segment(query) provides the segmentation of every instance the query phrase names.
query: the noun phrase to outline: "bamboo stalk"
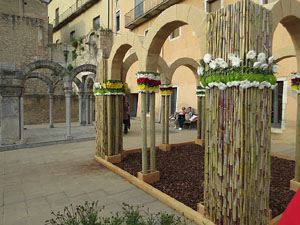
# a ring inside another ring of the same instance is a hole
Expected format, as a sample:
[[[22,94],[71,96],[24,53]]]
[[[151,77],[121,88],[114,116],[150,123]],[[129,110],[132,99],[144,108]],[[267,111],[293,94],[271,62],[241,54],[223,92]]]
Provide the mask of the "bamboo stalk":
[[[108,156],[112,156],[113,152],[113,117],[112,119],[113,115],[113,96],[109,95],[107,97],[107,127],[108,133],[107,137],[108,147]]]
[[[297,116],[296,133],[296,150],[295,167],[295,181],[300,182],[300,94],[297,94]]]
[[[115,146],[116,146],[114,150],[115,150],[115,155],[119,154],[122,151],[119,149],[120,135],[120,96],[115,96]]]
[[[147,156],[147,130],[146,113],[146,93],[142,92],[141,95],[141,119],[142,139],[142,172],[143,174],[147,174],[148,172],[148,168],[147,163],[148,165]]]
[[[155,155],[156,151],[155,146],[155,93],[151,93],[150,96],[150,170],[151,172],[155,172],[156,171],[155,162]]]
[[[202,136],[201,130],[201,126],[204,121],[202,119],[203,110],[202,112],[202,106],[201,102],[202,103],[201,99],[202,99],[201,97],[197,97],[197,109],[198,113],[197,126],[197,139],[201,139],[201,134]]]
[[[169,105],[170,101],[170,96],[166,96],[165,99],[165,136],[166,136],[165,140],[165,144],[169,144],[169,109],[170,103]]]
[[[162,126],[161,133],[161,143],[163,144],[167,143],[165,141],[165,96],[161,96],[161,109],[162,107],[161,112],[161,128]]]

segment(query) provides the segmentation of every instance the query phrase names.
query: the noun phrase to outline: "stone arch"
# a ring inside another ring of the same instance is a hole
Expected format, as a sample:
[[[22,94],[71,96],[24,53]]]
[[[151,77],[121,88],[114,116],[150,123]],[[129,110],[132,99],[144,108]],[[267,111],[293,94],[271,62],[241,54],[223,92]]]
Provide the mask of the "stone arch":
[[[173,63],[170,64],[171,77],[170,75],[170,81],[172,80],[174,73],[178,67],[183,66],[185,66],[190,69],[193,73],[196,81],[196,86],[199,83],[198,80],[197,68],[200,66],[198,62],[197,64],[197,61],[191,58],[185,57],[175,60]]]
[[[24,75],[24,79],[26,79],[26,76],[30,73],[37,69],[49,69],[56,73],[57,74],[62,77],[66,76],[68,73],[68,71],[62,66],[58,63],[52,61],[44,60],[41,60],[37,61],[27,64],[23,70]]]
[[[295,49],[297,61],[298,72],[300,69],[300,3],[296,0],[279,0],[275,2],[263,6],[266,8],[271,11],[271,18],[272,22],[271,31],[271,35],[274,35],[274,33],[278,24],[281,23],[287,30],[290,35],[295,48]]]
[[[194,6],[185,4],[177,4],[163,11],[157,18],[152,25],[144,41],[144,47],[146,51],[145,67],[147,71],[156,71],[157,69],[158,56],[165,41],[172,31],[181,26],[186,25],[190,25],[195,33],[198,41],[201,54],[204,55],[206,48],[206,21],[207,13]]]
[[[162,83],[167,84],[165,83],[170,83],[171,80],[169,79],[171,74],[169,66],[167,64],[163,58],[159,56],[158,65],[158,70],[161,74],[161,79]],[[138,59],[136,53],[133,53],[127,57],[124,61],[122,67],[122,75],[121,80],[125,81],[129,69]]]
[[[96,74],[96,71],[97,67],[95,65],[91,64],[85,64],[80,66],[79,66],[73,69],[70,73],[72,80],[80,73],[83,72],[90,72]]]
[[[32,72],[32,73],[27,74],[26,79],[24,79],[24,83],[27,79],[34,78],[35,78],[43,81],[48,87],[48,92],[50,93],[54,93],[54,86],[52,81],[46,76],[40,73],[36,72]]]
[[[96,75],[95,74],[91,74],[87,76],[85,80],[84,87],[85,85],[85,90],[87,91],[91,91],[92,93],[93,89],[93,85],[92,87],[91,84],[94,84],[96,77]]]
[[[74,76],[73,81],[76,85],[78,89],[79,92],[83,92],[84,90],[84,86],[80,80],[76,77],[75,78]],[[55,88],[55,87],[59,82],[63,80],[63,78],[61,77],[56,77],[53,81],[53,88]]]
[[[108,62],[108,79],[119,80],[123,79],[122,78],[122,66],[124,58],[126,54],[130,48],[133,48],[136,53],[136,56],[138,60],[140,65],[140,69],[142,70],[143,54],[144,51],[142,47],[142,43],[140,39],[142,37],[138,37],[138,36],[131,32],[127,32],[127,33],[121,36],[120,36],[116,39],[110,54],[110,58]]]

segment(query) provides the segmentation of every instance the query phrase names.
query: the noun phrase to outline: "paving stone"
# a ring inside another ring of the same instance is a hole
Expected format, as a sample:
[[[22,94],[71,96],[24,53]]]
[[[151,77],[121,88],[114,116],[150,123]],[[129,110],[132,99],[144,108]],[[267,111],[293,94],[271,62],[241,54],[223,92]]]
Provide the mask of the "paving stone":
[[[1,205],[0,208],[0,225],[4,225],[4,209]]]
[[[5,205],[4,206],[4,224],[6,225],[13,224],[17,224],[17,222],[21,222],[20,221],[28,216],[25,202],[18,202],[20,203],[16,203]]]
[[[10,192],[8,193],[4,193],[4,203],[5,205],[13,203],[22,202],[25,200],[25,196],[23,192]]]
[[[89,195],[85,193],[86,194],[82,194],[77,196],[71,197],[69,198],[72,204],[75,205],[83,205],[86,201],[91,202],[92,202],[92,200]]]

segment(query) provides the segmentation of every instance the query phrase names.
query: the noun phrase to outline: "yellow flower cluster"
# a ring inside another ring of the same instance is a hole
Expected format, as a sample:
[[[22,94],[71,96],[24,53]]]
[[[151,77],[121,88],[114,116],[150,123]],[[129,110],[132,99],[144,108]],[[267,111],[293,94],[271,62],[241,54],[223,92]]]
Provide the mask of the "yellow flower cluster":
[[[172,95],[172,90],[165,90],[160,92],[162,96],[163,95]]]
[[[300,85],[292,85],[292,90],[296,91],[300,90]]]
[[[123,83],[121,82],[113,83],[109,81],[107,81],[105,86],[105,84],[103,84],[104,89],[105,88],[112,89],[119,89],[123,88]]]
[[[158,85],[156,86],[150,87],[146,85],[142,84],[141,85],[137,85],[137,89],[143,91],[150,91],[148,92],[154,91],[158,91],[159,87]]]

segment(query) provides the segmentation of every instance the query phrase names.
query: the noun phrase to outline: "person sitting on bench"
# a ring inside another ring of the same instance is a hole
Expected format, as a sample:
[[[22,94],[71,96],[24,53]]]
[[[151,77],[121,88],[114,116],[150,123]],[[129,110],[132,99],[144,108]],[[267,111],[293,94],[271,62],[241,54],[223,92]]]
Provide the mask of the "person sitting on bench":
[[[179,126],[179,130],[182,130],[185,119],[186,109],[185,107],[182,107],[182,111],[178,113],[178,118]]]

